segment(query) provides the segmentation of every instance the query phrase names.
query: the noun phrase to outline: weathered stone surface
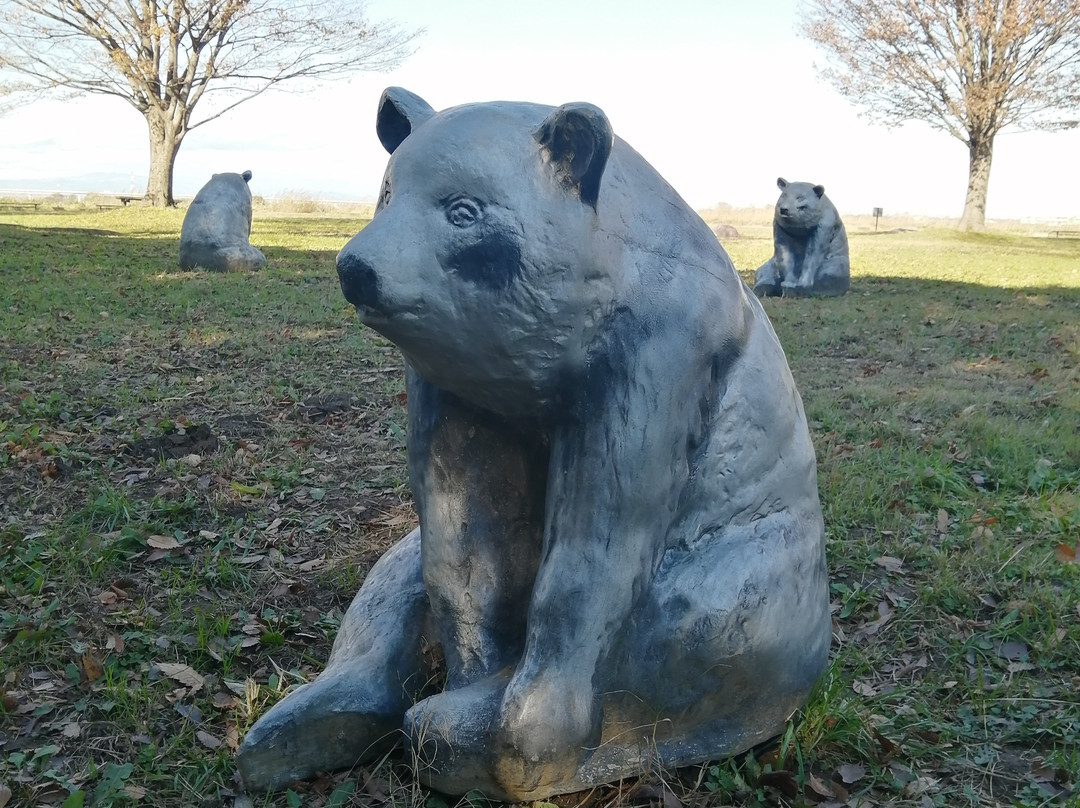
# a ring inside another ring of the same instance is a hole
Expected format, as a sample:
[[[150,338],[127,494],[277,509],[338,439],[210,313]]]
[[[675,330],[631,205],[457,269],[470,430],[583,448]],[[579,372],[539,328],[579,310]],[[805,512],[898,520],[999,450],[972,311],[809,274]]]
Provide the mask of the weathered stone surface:
[[[326,672],[276,705],[246,734],[237,759],[248,789],[263,789],[372,756],[404,731],[423,781],[450,794],[477,789],[494,798],[519,802],[735,753],[779,733],[825,666],[831,632],[815,459],[800,399],[768,318],[707,226],[640,156],[613,134],[605,114],[591,105],[474,104],[437,112],[414,94],[392,87],[380,102],[376,131],[391,156],[375,218],[340,251],[337,266],[342,289],[363,322],[397,343],[405,357],[409,413],[408,462],[421,527],[379,561],[346,614]],[[442,692],[428,692],[439,657],[446,661]]]
[[[776,183],[782,192],[776,204],[774,220],[774,256],[755,271],[754,290],[758,296],[839,296],[848,290],[850,283],[850,267],[846,231],[834,205],[824,193],[824,187],[806,182],[788,182],[780,177]]]
[[[265,256],[249,243],[252,214],[252,197],[247,184],[252,175],[249,170],[241,174],[233,173],[214,174],[193,199],[185,215],[180,237],[179,262],[182,269],[201,268],[220,271],[260,269],[265,266]]]

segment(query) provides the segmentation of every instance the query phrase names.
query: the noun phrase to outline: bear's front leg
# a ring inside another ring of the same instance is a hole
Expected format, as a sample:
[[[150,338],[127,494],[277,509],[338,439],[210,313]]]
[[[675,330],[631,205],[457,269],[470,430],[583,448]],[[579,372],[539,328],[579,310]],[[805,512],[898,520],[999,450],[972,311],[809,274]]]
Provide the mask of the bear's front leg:
[[[447,665],[447,690],[462,688],[517,662],[524,644],[526,610],[540,556],[547,450],[538,433],[530,435],[428,383],[410,368],[407,372],[409,420],[408,458],[411,484],[421,522],[423,575]]]
[[[519,799],[566,789],[573,784],[586,755],[599,744],[602,724],[601,696],[612,655],[636,604],[652,582],[689,476],[688,448],[703,419],[702,390],[709,375],[708,364],[690,366],[673,373],[671,351],[641,348],[639,353],[592,363],[597,377],[583,380],[582,393],[598,397],[576,408],[582,415],[556,428],[553,434],[546,507],[543,557],[530,604],[525,653],[505,691],[495,727],[493,773],[503,792]]]
[[[782,295],[781,276],[774,256],[755,271],[753,290],[756,295],[760,297],[778,296]]]

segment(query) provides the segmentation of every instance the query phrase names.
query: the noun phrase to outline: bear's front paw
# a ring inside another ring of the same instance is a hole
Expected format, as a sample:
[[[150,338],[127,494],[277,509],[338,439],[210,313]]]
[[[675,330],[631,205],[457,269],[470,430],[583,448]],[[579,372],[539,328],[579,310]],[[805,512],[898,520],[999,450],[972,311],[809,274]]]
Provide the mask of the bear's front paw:
[[[569,677],[545,676],[529,681],[512,681],[504,697],[495,734],[495,779],[510,793],[526,793],[573,779],[590,750],[599,745],[601,730],[600,699],[588,682],[571,681]]]

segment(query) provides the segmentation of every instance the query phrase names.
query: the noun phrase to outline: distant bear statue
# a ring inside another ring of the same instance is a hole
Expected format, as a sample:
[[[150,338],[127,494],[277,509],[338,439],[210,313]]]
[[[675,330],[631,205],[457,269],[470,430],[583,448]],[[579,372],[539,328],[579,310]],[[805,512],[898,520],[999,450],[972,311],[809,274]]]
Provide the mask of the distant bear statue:
[[[336,262],[341,288],[363,322],[397,344],[406,360],[409,472],[420,525],[375,564],[344,618],[327,666],[317,679],[286,696],[249,729],[237,757],[248,790],[262,790],[375,756],[401,740],[411,747],[420,779],[439,791],[520,802],[733,754],[778,735],[826,665],[831,629],[815,456],[799,395],[768,318],[708,227],[645,160],[614,134],[604,112],[588,104],[479,103],[438,112],[409,91],[391,87],[379,102],[376,132],[391,155],[373,220],[342,249]]]
[[[179,260],[181,268],[190,270],[196,267],[219,271],[260,269],[265,266],[265,256],[249,243],[252,217],[252,199],[248,183],[252,176],[251,170],[241,173],[215,173],[193,199],[185,215],[180,235]]]
[[[759,296],[841,296],[848,290],[850,283],[850,267],[846,231],[834,205],[825,194],[823,186],[804,182],[790,182],[778,177],[777,184],[782,192],[775,206],[774,225],[774,256],[755,271],[754,292]]]

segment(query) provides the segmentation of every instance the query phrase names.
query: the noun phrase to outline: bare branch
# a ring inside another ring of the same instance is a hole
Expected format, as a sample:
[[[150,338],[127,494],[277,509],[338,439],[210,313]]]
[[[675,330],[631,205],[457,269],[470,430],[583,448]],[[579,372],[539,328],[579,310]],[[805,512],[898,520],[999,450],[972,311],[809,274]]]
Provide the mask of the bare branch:
[[[410,53],[417,33],[406,32],[391,23],[374,24],[366,18],[363,0],[71,0],[0,0],[0,109],[20,99],[30,100],[48,92],[63,91],[110,95],[123,98],[146,117],[151,140],[151,186],[156,172],[167,178],[164,196],[170,202],[172,162],[186,132],[283,83],[297,84],[342,78],[363,71],[391,69]],[[193,118],[196,107],[209,91],[231,100]]]
[[[1073,124],[1080,102],[1080,0],[809,0],[802,16],[802,33],[823,48],[829,60],[820,73],[871,118],[889,125],[920,119],[968,143],[972,138],[991,139],[1004,127],[1051,129]]]

